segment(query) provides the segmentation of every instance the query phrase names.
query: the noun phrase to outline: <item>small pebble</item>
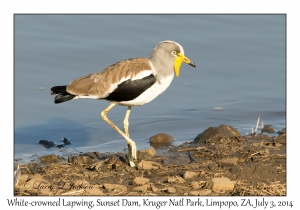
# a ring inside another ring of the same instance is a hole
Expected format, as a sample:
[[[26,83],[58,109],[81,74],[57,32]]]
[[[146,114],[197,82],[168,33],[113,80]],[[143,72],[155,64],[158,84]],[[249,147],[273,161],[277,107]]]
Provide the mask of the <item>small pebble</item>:
[[[168,187],[167,190],[168,193],[176,193],[176,189],[173,187]]]

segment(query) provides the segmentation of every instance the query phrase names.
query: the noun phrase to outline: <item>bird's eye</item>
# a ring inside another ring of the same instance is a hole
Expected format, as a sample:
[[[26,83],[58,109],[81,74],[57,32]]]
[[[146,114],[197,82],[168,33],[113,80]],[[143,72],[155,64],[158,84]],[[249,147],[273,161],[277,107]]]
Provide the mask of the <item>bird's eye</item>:
[[[177,54],[176,51],[172,51],[171,54],[172,55],[176,55]]]

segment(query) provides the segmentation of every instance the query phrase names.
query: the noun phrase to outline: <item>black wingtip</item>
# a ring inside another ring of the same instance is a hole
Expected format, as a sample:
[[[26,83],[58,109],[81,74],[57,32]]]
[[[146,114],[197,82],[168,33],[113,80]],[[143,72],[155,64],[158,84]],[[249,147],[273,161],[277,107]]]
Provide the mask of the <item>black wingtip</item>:
[[[75,97],[75,95],[67,94],[60,94],[56,96],[55,99],[54,103],[57,104],[65,102],[71,100]]]

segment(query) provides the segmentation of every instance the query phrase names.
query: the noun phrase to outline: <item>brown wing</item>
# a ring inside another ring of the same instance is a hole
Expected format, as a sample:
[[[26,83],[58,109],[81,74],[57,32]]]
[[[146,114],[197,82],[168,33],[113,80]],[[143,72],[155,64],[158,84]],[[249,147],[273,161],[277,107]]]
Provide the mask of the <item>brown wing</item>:
[[[134,58],[132,59],[124,60],[114,64],[108,67],[101,72],[87,75],[80,78],[74,80],[68,85],[66,91],[74,95],[89,96],[104,98],[110,94],[117,86],[120,82],[124,81],[124,78],[132,78],[146,70],[151,70],[150,60],[146,58]]]

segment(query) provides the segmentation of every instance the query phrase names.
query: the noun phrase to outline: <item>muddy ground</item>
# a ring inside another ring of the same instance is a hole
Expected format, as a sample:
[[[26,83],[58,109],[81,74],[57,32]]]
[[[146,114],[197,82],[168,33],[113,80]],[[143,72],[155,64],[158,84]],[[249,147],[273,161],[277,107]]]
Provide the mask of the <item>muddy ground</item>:
[[[161,196],[167,195],[180,196],[200,195],[215,196],[219,195],[226,196],[286,196],[286,139],[285,128],[281,132],[269,134],[264,133],[243,135],[230,126],[222,125],[218,127],[210,127],[196,137],[194,141],[185,143],[179,146],[152,147],[148,150],[138,151],[138,156],[135,162],[136,168],[129,167],[126,153],[103,154],[94,151],[70,157],[67,159],[54,155],[45,156],[40,158],[40,162],[34,162],[27,165],[20,164],[21,175],[17,179],[14,190],[14,195],[18,196],[63,195],[71,196],[86,195],[120,196],[124,195]],[[165,139],[169,142],[168,135],[158,135],[159,144]],[[14,168],[17,169],[17,160]]]

